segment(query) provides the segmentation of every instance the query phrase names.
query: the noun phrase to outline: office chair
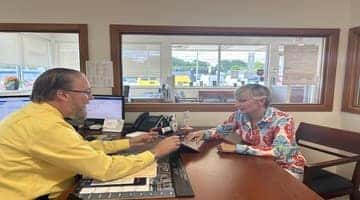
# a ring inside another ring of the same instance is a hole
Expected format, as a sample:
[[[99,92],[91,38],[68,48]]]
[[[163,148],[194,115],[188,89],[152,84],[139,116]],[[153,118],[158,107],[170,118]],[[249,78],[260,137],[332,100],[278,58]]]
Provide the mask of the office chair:
[[[303,183],[321,196],[326,199],[347,195],[350,195],[350,200],[359,200],[360,198],[359,192],[360,178],[360,133],[338,129],[301,122],[296,132],[296,140],[299,145],[308,148],[339,157],[338,159],[309,164],[305,165]],[[352,175],[352,179],[350,180],[341,176],[323,169],[323,168],[338,165],[355,162],[355,167]]]

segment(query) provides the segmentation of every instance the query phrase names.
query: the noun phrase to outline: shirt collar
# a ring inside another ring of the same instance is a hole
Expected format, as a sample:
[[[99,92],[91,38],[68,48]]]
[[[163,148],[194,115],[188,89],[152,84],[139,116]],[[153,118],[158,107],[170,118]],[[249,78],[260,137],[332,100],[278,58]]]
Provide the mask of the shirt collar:
[[[274,109],[271,107],[267,107],[265,113],[264,117],[259,121],[258,120],[257,125],[258,125],[262,126],[260,125],[266,123],[270,123],[272,122]],[[243,120],[244,124],[245,124],[249,127],[251,127],[251,124],[249,116],[246,114],[243,115]]]
[[[270,123],[272,121],[273,117],[274,109],[271,107],[267,107],[266,112],[265,110],[265,114],[262,120],[260,120],[266,122]]]
[[[54,114],[59,117],[63,118],[63,116],[61,112],[56,108],[53,106],[49,104],[44,102],[45,103],[36,103],[32,102],[31,104],[33,105],[35,109],[39,111],[40,110],[45,110]]]

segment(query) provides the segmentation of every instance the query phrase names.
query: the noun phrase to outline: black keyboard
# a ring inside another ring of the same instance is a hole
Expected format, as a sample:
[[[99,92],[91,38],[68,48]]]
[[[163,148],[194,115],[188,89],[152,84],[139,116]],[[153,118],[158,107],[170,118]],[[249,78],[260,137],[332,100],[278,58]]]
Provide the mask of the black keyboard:
[[[169,155],[169,162],[171,171],[172,181],[174,186],[175,192],[176,197],[194,197],[194,193],[185,169],[182,163],[181,157],[180,156],[178,152],[175,152]]]
[[[182,164],[181,158],[178,152],[174,152],[168,156],[162,158],[158,160],[158,167],[157,171],[158,175],[156,177],[148,179],[144,182],[143,180],[136,183],[136,178],[134,183],[133,183],[128,186],[135,185],[146,185],[147,181],[149,181],[149,186],[146,190],[140,191],[119,191],[95,192],[98,188],[105,187],[110,189],[112,187],[117,187],[121,185],[92,186],[93,179],[81,179],[80,183],[76,189],[74,194],[72,194],[71,199],[106,200],[150,199],[157,198],[191,197],[195,196],[192,188],[185,169]],[[124,184],[120,186],[125,187],[129,185]]]

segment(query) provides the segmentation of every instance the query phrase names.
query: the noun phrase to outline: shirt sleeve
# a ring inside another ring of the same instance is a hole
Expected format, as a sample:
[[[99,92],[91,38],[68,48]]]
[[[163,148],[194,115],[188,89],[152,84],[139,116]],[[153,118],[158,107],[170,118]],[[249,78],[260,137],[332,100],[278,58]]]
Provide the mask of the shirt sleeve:
[[[118,152],[117,151],[128,149],[130,146],[130,144],[129,139],[122,139],[120,140],[108,141],[94,140],[90,142],[89,143],[90,146],[97,150],[99,150],[105,152],[106,154]]]
[[[266,140],[266,137],[274,138],[272,144],[269,146],[260,146],[241,144],[236,145],[236,152],[242,154],[254,155],[261,156],[272,156],[278,158],[289,158],[295,154],[299,150],[295,142],[294,123],[292,117],[282,117],[277,121],[277,125],[268,132],[264,137]]]
[[[204,139],[207,140],[211,139],[215,139],[219,137],[219,135],[225,135],[235,130],[235,123],[236,125],[235,116],[235,112],[234,112],[221,124],[217,126],[216,127],[215,129],[211,129],[205,130],[204,135]]]
[[[136,172],[154,162],[154,155],[149,151],[134,155],[126,156],[117,155],[113,156],[106,155],[104,151],[94,148],[87,141],[83,140],[77,132],[63,124],[57,124],[39,131],[32,139],[30,145],[30,153],[35,157],[59,167],[99,180],[104,181],[120,178]],[[113,149],[112,147],[108,148],[106,143],[105,145],[105,149]],[[119,145],[115,141],[114,146]]]

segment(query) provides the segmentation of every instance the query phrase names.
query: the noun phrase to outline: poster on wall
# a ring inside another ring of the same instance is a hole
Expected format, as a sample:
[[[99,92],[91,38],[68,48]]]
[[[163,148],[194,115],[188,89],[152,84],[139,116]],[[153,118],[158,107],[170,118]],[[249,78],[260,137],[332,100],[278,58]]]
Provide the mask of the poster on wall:
[[[319,47],[315,45],[284,45],[284,74],[283,85],[312,85],[316,84],[317,71],[319,52]]]
[[[86,63],[86,67],[87,77],[92,87],[102,88],[113,87],[113,65],[112,61],[87,61]]]

